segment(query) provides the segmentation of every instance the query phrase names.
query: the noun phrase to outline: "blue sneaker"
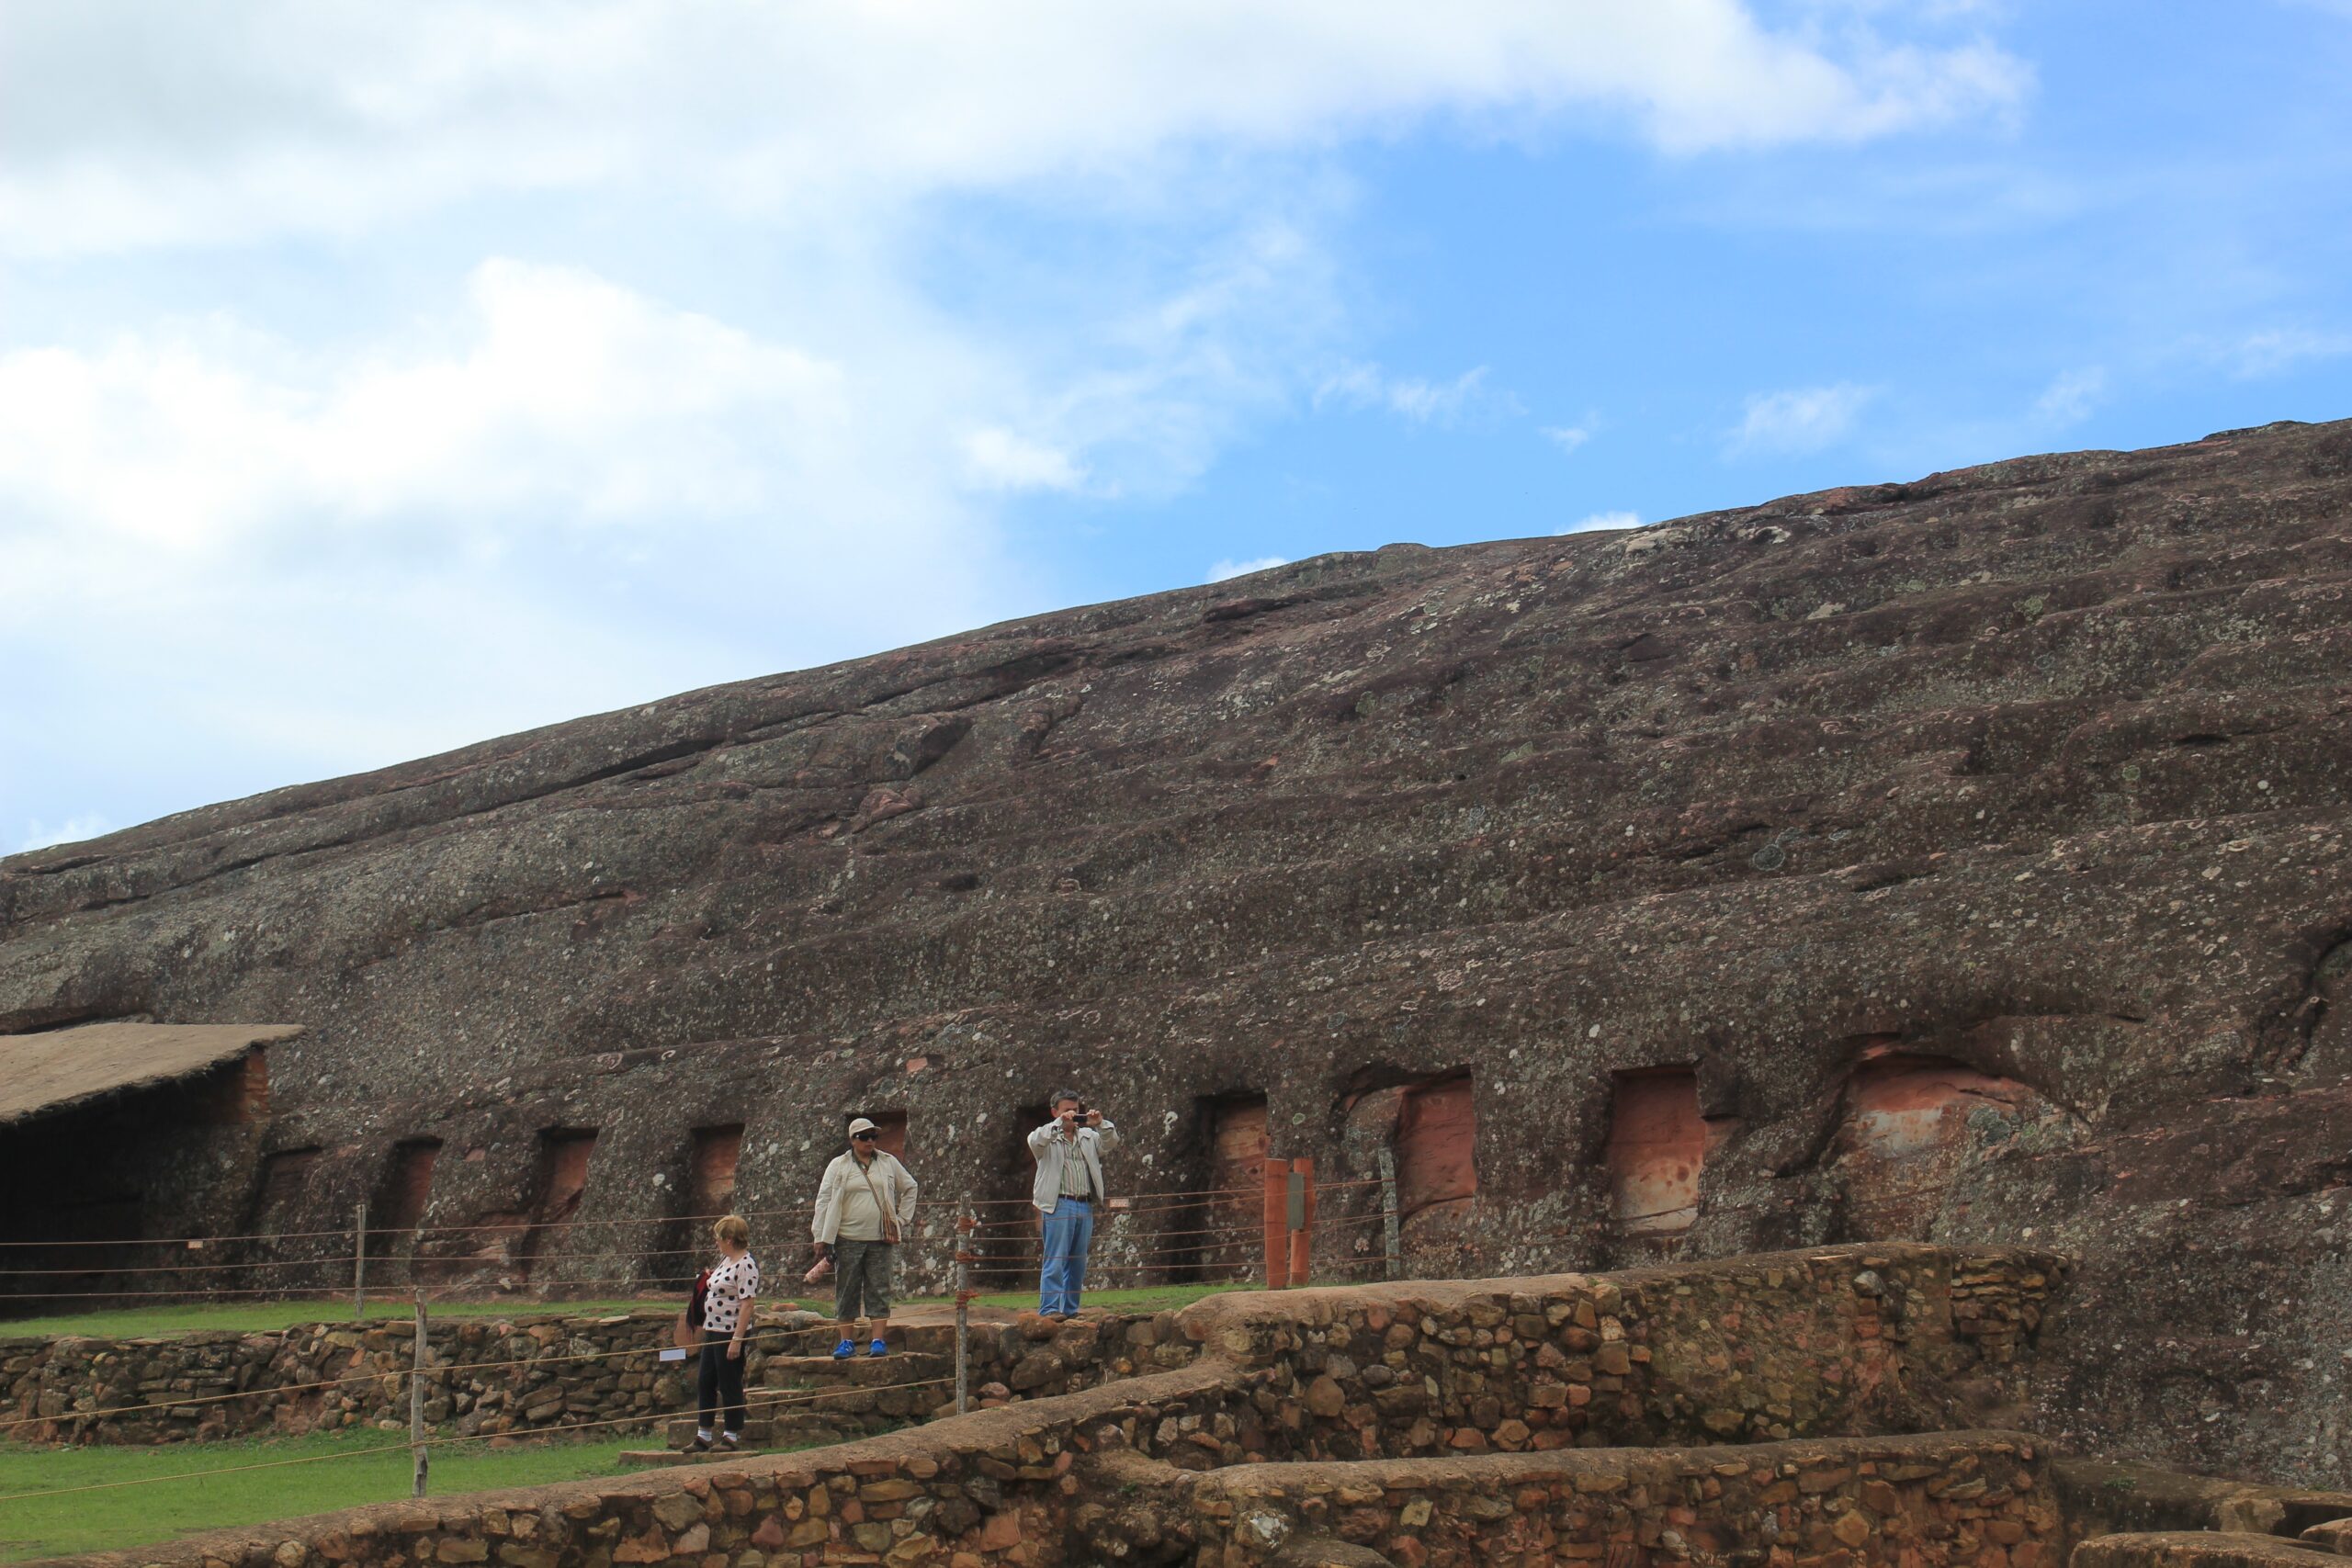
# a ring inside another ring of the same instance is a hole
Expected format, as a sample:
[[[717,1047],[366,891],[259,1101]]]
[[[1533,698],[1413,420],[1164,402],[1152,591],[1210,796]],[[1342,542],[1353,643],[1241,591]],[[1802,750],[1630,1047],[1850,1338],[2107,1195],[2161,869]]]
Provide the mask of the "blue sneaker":
[[[888,1347],[882,1338],[876,1337],[871,1341],[867,1353],[869,1357],[877,1358],[887,1354]]]
[[[834,1359],[844,1359],[850,1358],[854,1352],[854,1344],[851,1339],[843,1338],[838,1342],[831,1353]]]

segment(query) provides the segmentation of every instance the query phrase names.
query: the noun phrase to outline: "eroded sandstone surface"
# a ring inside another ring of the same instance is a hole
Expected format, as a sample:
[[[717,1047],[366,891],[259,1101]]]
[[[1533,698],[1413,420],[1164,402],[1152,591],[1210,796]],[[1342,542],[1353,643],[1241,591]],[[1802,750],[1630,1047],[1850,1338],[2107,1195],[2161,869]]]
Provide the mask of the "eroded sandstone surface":
[[[847,664],[703,691],[348,779],[284,790],[0,863],[0,1031],[124,1018],[304,1025],[270,1054],[267,1125],[187,1185],[212,1228],[323,1229],[368,1193],[434,1227],[419,1256],[534,1286],[663,1268],[628,1261],[718,1168],[784,1252],[845,1110],[899,1112],[928,1193],[1004,1199],[1026,1190],[1018,1136],[1059,1079],[1077,1079],[1128,1134],[1114,1179],[1136,1193],[1203,1188],[1266,1145],[1341,1183],[1397,1166],[1408,1268],[1424,1275],[1523,1272],[1894,1237],[2045,1247],[2080,1258],[2071,1293],[2048,1324],[2030,1426],[2089,1448],[2281,1480],[2345,1483],[2352,1315],[2352,424],[2272,426],[2154,451],[2040,457],[1606,534],[1323,557],[1231,582],[1035,618]],[[1376,1278],[1380,1232],[1363,1188],[1327,1195],[1318,1269]],[[1105,1262],[1168,1274],[1198,1262],[1110,1247]],[[1624,1100],[1641,1133],[1611,1141]]]

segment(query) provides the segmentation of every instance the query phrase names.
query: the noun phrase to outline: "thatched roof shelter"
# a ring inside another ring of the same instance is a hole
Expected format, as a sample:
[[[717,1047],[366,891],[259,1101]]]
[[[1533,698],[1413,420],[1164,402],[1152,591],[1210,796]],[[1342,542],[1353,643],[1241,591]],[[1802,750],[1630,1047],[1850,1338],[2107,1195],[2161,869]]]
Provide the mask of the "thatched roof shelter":
[[[31,1034],[0,1035],[0,1129],[8,1127],[121,1092],[159,1087],[192,1077],[244,1055],[250,1049],[297,1037],[302,1026],[277,1024],[170,1024],[108,1022]]]

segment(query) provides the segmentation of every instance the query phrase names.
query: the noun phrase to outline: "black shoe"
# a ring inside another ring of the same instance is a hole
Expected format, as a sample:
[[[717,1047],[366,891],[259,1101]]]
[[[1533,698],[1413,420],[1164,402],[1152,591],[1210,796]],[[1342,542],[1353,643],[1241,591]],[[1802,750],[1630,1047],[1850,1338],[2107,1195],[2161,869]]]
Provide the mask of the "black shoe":
[[[691,1453],[698,1453],[709,1451],[713,1446],[712,1440],[696,1433],[683,1448],[681,1451]]]
[[[718,1447],[729,1451],[739,1450],[741,1445],[740,1435],[732,1432],[722,1432],[718,1440]]]

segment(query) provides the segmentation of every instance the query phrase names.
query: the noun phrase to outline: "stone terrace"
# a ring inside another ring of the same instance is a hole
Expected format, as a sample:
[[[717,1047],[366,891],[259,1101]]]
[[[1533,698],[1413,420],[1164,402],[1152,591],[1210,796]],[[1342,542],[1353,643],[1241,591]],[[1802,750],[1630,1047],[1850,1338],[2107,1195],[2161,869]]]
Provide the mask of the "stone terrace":
[[[205,1332],[118,1338],[74,1336],[0,1339],[0,1415],[13,1441],[141,1444],[408,1423],[413,1328],[398,1321],[377,1325],[311,1324],[268,1333]],[[666,1307],[594,1316],[548,1314],[506,1320],[444,1319],[430,1324],[426,1420],[466,1436],[519,1435],[588,1424],[626,1431],[656,1427],[690,1402],[690,1381],[679,1363],[659,1362],[676,1314]],[[838,1363],[820,1351],[833,1337],[830,1322],[803,1312],[763,1320],[752,1343],[747,1372],[755,1424],[792,1440],[833,1440],[888,1429],[952,1407],[954,1330],[940,1311],[920,1309],[898,1321],[893,1357]],[[969,1378],[985,1403],[1052,1395],[1190,1361],[1198,1348],[1178,1332],[1175,1313],[1094,1313],[1040,1341],[1005,1312],[974,1311]]]
[[[172,1568],[311,1568],[495,1562],[514,1568],[691,1561],[699,1568],[810,1568],[828,1563],[1030,1568],[1106,1560],[1230,1567],[1261,1562],[1453,1562],[1672,1559],[1865,1564],[2035,1568],[2064,1531],[2041,1439],[1990,1427],[2020,1408],[2044,1299],[2064,1276],[2057,1258],[2017,1250],[1893,1246],[1830,1249],[1614,1275],[1373,1286],[1210,1298],[1176,1316],[1192,1363],[828,1449],[636,1478],[386,1506],[141,1549],[103,1561]]]

